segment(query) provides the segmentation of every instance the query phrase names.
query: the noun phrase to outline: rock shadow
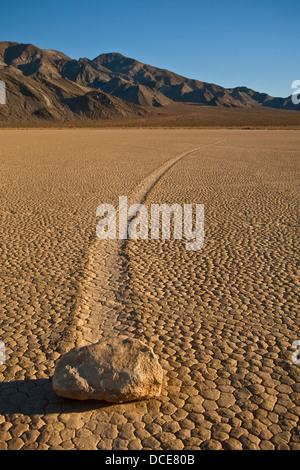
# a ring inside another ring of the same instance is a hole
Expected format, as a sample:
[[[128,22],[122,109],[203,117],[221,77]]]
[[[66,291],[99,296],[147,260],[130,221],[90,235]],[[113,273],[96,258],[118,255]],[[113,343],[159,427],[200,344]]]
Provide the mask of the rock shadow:
[[[0,383],[0,414],[21,414],[28,415],[60,413],[78,413],[116,406],[117,405],[103,401],[91,400],[82,401],[64,398],[57,396],[53,390],[51,379],[39,378],[41,379],[26,379]]]

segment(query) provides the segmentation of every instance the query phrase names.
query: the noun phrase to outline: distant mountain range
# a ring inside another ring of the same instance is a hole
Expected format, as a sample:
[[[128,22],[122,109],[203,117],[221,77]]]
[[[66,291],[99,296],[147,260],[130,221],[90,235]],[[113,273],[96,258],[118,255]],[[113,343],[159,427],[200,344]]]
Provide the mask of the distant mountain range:
[[[7,105],[0,105],[0,121],[27,121],[36,120],[67,121],[87,119],[108,119],[116,117],[146,115],[155,107],[165,106],[180,102],[211,106],[253,108],[264,107],[295,110],[300,108],[292,103],[291,98],[275,98],[264,93],[260,93],[245,87],[239,87],[227,89],[217,85],[186,78],[170,71],[154,67],[116,53],[101,54],[92,60],[85,58],[75,60],[58,51],[41,49],[31,44],[23,44],[12,42],[0,42],[0,80],[5,81],[7,92]]]

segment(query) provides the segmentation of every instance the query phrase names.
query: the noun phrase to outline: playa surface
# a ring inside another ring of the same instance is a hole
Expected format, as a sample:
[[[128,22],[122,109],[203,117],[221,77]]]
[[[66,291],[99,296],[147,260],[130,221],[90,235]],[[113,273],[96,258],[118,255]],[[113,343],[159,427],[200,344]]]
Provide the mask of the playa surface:
[[[297,252],[298,248],[298,183],[300,136],[299,130],[107,129],[0,130],[2,271],[0,285],[3,308],[1,313],[0,338],[6,344],[6,365],[0,365],[0,449],[18,449],[299,449],[300,367],[292,362],[292,342],[299,340]],[[161,399],[114,405],[96,401],[80,402],[59,398],[52,391],[51,378],[59,356],[73,347],[99,340],[105,336],[124,334],[143,340],[153,347],[165,372],[165,382]],[[133,200],[142,194],[148,207],[152,203],[205,204],[205,243],[200,251],[186,251],[184,240],[102,241],[96,238],[96,207],[103,202],[118,206],[118,196],[126,195]]]

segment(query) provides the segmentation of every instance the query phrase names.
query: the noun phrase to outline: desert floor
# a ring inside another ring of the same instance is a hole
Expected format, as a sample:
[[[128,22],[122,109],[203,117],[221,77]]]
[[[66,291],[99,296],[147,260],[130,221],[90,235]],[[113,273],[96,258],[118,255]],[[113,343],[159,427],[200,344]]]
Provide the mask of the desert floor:
[[[0,449],[300,449],[299,421],[300,411],[300,366],[292,362],[292,343],[299,338],[297,256],[298,248],[298,178],[300,147],[300,131],[294,130],[104,129],[0,130],[1,190],[1,243],[2,269],[0,283],[2,302],[0,338],[6,344],[6,365],[0,365]],[[165,371],[165,381],[161,399],[114,405],[94,401],[82,402],[58,398],[52,390],[51,378],[58,358],[75,345],[87,344],[108,335],[121,333],[141,339],[152,345]],[[133,200],[143,191],[147,203],[203,203],[205,208],[205,244],[199,251],[186,251],[185,240],[129,240],[121,246],[118,242],[98,240],[96,236],[96,207],[103,202],[118,205],[118,196],[126,195]],[[162,176],[159,170],[169,161],[184,153]]]

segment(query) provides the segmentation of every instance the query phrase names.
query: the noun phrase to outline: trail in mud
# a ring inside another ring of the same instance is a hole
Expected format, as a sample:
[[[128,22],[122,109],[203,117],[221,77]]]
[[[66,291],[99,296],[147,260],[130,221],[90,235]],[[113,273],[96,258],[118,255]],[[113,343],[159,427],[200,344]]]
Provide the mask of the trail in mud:
[[[84,283],[79,292],[78,307],[75,320],[77,332],[76,339],[76,347],[96,342],[105,336],[124,334],[132,335],[132,331],[126,323],[126,317],[119,293],[124,286],[125,279],[124,272],[128,262],[125,251],[126,240],[99,240],[91,247],[90,260]],[[139,183],[133,192],[128,195],[128,207],[132,204],[142,204],[146,199],[148,194],[164,174],[183,158],[196,151],[224,142],[226,138],[218,141],[191,149],[172,158]]]

